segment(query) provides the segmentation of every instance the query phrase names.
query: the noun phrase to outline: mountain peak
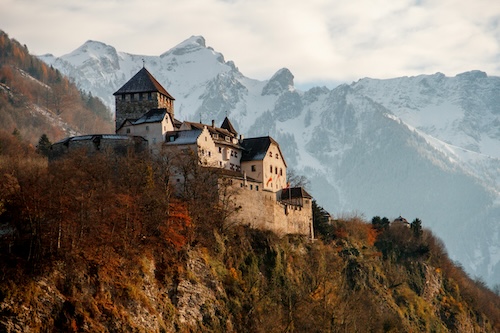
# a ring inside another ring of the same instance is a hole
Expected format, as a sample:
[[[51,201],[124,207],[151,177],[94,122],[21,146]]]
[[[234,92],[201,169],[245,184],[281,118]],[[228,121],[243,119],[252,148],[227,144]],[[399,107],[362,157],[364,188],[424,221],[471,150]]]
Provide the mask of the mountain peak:
[[[182,42],[166,52],[161,55],[161,57],[163,57],[170,54],[178,55],[182,55],[188,53],[189,53],[202,49],[206,48],[206,42],[204,37],[202,36],[191,36],[191,37]]]
[[[113,49],[115,48],[111,46],[102,42],[98,41],[91,40],[87,40],[80,48],[81,49],[86,49],[97,50],[109,48]]]
[[[277,95],[284,91],[292,89],[294,85],[294,80],[293,82],[294,77],[292,73],[286,68],[282,68],[275,73],[264,87],[262,91],[262,95]]]
[[[482,79],[487,78],[487,74],[485,72],[478,70],[472,70],[467,72],[461,73],[456,75],[457,78],[461,78],[465,79],[470,80]]]
[[[184,42],[195,43],[203,47],[206,47],[206,42],[204,37],[200,35],[201,36],[192,36]]]
[[[68,56],[72,57],[81,55],[86,53],[95,55],[96,54],[100,54],[104,53],[109,54],[116,54],[117,52],[115,48],[114,47],[99,41],[89,40],[86,41],[86,42],[76,49],[70,53],[69,52]]]

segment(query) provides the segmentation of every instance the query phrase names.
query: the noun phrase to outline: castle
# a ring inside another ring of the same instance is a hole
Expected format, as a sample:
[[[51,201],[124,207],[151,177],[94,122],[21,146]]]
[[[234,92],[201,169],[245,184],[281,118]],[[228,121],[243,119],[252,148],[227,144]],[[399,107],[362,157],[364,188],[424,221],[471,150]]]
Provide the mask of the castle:
[[[60,155],[70,148],[85,146],[99,151],[103,147],[112,147],[116,151],[125,146],[134,146],[136,150],[150,149],[153,153],[164,149],[178,155],[188,150],[198,157],[200,165],[222,169],[225,178],[229,178],[235,194],[232,199],[234,211],[232,218],[234,223],[249,223],[252,227],[271,230],[280,234],[301,234],[313,238],[312,211],[312,197],[301,187],[289,188],[287,184],[287,164],[278,143],[272,138],[268,136],[252,138],[245,138],[237,133],[227,116],[220,127],[216,127],[214,121],[210,124],[204,124],[177,120],[174,116],[174,99],[144,66],[133,77],[114,93],[116,109],[116,134],[102,135],[90,135],[68,138],[53,145],[53,151]],[[182,174],[173,174],[176,182],[183,182]]]

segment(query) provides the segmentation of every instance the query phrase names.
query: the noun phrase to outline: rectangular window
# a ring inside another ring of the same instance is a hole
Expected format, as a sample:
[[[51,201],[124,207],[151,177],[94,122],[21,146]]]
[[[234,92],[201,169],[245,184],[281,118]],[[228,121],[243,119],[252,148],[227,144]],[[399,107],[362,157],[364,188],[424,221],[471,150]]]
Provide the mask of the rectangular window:
[[[256,185],[256,191],[259,191],[259,187],[260,186]]]
[[[283,171],[281,167],[280,170],[280,176],[283,176]]]
[[[219,147],[219,153],[222,153],[222,147]]]
[[[275,174],[278,174],[278,169],[279,168],[275,167]]]
[[[146,131],[149,131],[149,126],[146,126]]]
[[[122,94],[121,97],[122,100],[125,100],[126,99],[126,95],[124,94]]]
[[[270,166],[270,173],[274,172],[273,171],[273,168],[271,164]]]
[[[148,92],[148,100],[152,100],[152,93],[150,92]]]
[[[250,190],[253,190],[253,186],[254,185],[250,184]]]
[[[143,94],[141,93],[139,93],[139,101],[142,101],[143,99]]]
[[[130,128],[127,128],[126,131],[127,135],[128,134],[131,132]]]
[[[254,172],[256,171],[256,165],[251,165],[251,171]]]
[[[135,97],[135,94],[131,94],[130,96],[130,100],[133,101],[134,101]]]
[[[237,159],[238,155],[237,157],[237,152],[234,152],[234,155]]]

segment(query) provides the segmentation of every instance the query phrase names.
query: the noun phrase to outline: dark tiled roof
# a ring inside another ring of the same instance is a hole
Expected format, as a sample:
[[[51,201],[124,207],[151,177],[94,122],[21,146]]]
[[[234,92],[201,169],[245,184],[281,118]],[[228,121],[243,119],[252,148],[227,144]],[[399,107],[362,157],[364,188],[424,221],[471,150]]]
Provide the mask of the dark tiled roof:
[[[247,138],[242,141],[241,144],[244,149],[241,161],[263,160],[266,155],[270,145],[273,143],[279,148],[279,144],[275,140],[268,136],[265,137]]]
[[[154,92],[158,92],[164,95],[173,100],[174,99],[166,90],[151,74],[144,66],[138,73],[137,73],[117,91],[112,95],[116,95],[128,93],[137,93]]]
[[[167,114],[167,109],[165,108],[159,108],[155,109],[152,109],[143,115],[143,116],[136,120],[131,123],[134,125],[145,123],[151,123],[160,122],[164,119],[166,112]]]
[[[103,140],[115,140],[131,141],[135,140],[142,141],[147,141],[143,137],[137,136],[131,136],[115,134],[90,134],[86,135],[76,136],[65,138],[53,144],[53,146],[62,144],[68,146],[72,142],[81,142],[86,141],[97,142]]]
[[[312,196],[302,187],[295,187],[291,188],[286,188],[282,190],[281,197],[282,200],[297,198],[307,198],[312,199]]]
[[[53,144],[62,144],[60,143],[67,144],[68,142],[85,141],[93,141],[97,139],[106,138],[104,139],[123,140],[129,140],[132,138],[125,135],[111,134],[87,134],[89,135],[84,135],[68,137],[61,140]]]
[[[226,130],[235,135],[235,136],[237,135],[237,131],[236,131],[228,118],[229,117],[225,117],[225,118],[221,126],[221,128]]]
[[[179,120],[174,118],[173,121],[174,128],[179,129],[181,127],[182,123],[183,122]]]

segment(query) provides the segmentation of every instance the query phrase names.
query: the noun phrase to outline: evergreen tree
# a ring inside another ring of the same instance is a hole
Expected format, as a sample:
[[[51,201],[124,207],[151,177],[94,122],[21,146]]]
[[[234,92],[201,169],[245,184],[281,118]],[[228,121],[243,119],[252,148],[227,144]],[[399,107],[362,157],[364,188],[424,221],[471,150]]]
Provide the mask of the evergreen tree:
[[[52,144],[45,133],[43,134],[42,134],[38,142],[37,147],[37,152],[45,156],[48,156],[50,149]]]
[[[422,221],[418,218],[416,218],[410,225],[410,227],[413,232],[414,237],[418,239],[421,237],[423,232],[422,227]]]
[[[390,222],[387,217],[380,218],[380,216],[374,216],[372,219],[372,224],[375,229],[379,231],[381,231],[386,230],[389,226]]]
[[[314,199],[312,203],[313,219],[313,226],[316,237],[320,238],[327,243],[335,238],[333,225],[329,222],[329,215],[327,211],[322,207],[318,205]]]

